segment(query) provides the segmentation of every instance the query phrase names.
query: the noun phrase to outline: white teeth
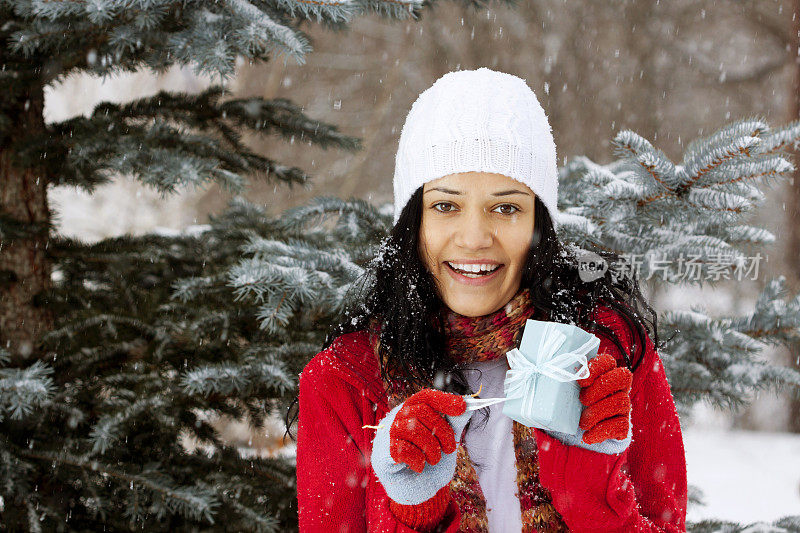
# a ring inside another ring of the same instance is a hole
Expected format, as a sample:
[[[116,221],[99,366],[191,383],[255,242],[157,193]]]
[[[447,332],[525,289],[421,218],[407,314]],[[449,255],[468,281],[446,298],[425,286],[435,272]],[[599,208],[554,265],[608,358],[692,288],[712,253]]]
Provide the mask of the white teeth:
[[[501,265],[479,264],[457,264],[448,262],[454,269],[470,272],[490,272],[496,270]]]

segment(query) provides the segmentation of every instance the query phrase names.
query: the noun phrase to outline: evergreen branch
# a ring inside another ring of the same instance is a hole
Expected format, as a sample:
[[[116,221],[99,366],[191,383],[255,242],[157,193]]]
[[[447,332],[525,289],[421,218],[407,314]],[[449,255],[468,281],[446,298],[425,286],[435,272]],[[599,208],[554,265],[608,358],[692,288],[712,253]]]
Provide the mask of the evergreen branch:
[[[333,197],[315,197],[306,204],[285,211],[279,222],[286,231],[303,232],[307,227],[319,225],[327,217],[333,215],[340,215],[352,213],[357,215],[359,221],[363,221],[365,227],[385,234],[390,227],[386,216],[382,214],[374,207],[363,200],[353,198],[346,200]]]
[[[248,153],[247,148],[241,142],[241,129],[245,128],[257,133],[278,133],[288,140],[298,137],[302,140],[309,139],[324,148],[333,146],[353,151],[361,147],[359,138],[339,134],[336,126],[311,119],[299,106],[284,98],[266,99],[258,97],[220,101],[223,96],[229,95],[229,91],[222,86],[214,85],[197,94],[161,91],[155,95],[139,99],[123,105],[103,101],[95,107],[91,118],[101,118],[106,121],[151,120],[157,116],[200,131],[219,132],[231,145],[236,153]]]
[[[396,19],[401,19],[412,18],[416,19],[420,16],[419,11],[428,4],[423,0],[363,0],[366,8],[386,18]],[[480,9],[485,6],[478,2],[472,2],[474,9]],[[307,2],[313,0],[303,0]]]
[[[31,415],[37,409],[46,406],[55,392],[55,386],[53,380],[50,376],[53,372],[52,368],[46,365],[42,361],[36,360],[32,365],[24,369],[12,368],[0,368],[0,422],[4,413],[10,413],[11,419],[20,420]]]
[[[249,524],[254,524],[258,533],[274,533],[279,531],[280,523],[277,519],[267,516],[261,511],[256,511],[239,503],[236,499],[230,498],[225,502],[230,506],[247,520]]]
[[[730,244],[756,244],[765,245],[775,243],[775,235],[765,229],[744,225],[737,225],[733,226],[720,226],[719,233],[723,235],[723,239]]]
[[[678,193],[683,193],[689,190],[694,184],[702,179],[706,173],[710,172],[722,165],[744,155],[751,156],[751,150],[761,142],[759,137],[738,137],[731,140],[729,144],[719,147],[714,147],[697,155],[697,156],[685,161],[680,173],[681,175]]]
[[[221,396],[228,396],[235,395],[241,398],[246,398],[266,389],[270,389],[273,394],[283,395],[288,391],[295,389],[294,382],[283,363],[276,359],[263,360],[249,359],[242,364],[228,363],[202,366],[186,371],[182,374],[180,383],[185,394],[207,396],[211,394],[217,394]]]
[[[171,298],[179,301],[182,303],[187,303],[198,298],[207,298],[210,294],[217,293],[227,293],[229,290],[223,285],[225,281],[225,273],[221,273],[213,275],[181,279],[175,281],[172,285],[172,293]]]
[[[266,100],[255,98],[217,103],[224,90],[215,86],[198,95],[172,94],[164,92],[123,105],[104,103],[97,106],[89,119],[80,117],[50,126],[49,132],[18,139],[15,156],[21,166],[41,159],[42,152],[48,155],[45,161],[56,185],[71,184],[92,190],[94,186],[108,182],[114,174],[130,174],[166,193],[173,193],[179,185],[201,186],[207,181],[217,181],[233,191],[242,190],[243,182],[239,174],[259,171],[290,184],[306,184],[309,178],[300,168],[284,166],[249,150],[232,131],[248,129],[257,133],[276,131],[292,142],[295,138],[308,139],[324,148],[335,147],[351,150],[361,149],[360,139],[340,134],[335,126],[309,119],[299,107],[284,99]],[[228,146],[210,136],[215,134],[222,136]],[[187,133],[183,127],[204,133],[199,135]],[[167,120],[177,123],[180,127],[171,126]]]
[[[749,200],[738,195],[710,189],[694,188],[690,190],[686,200],[687,204],[698,209],[706,209],[714,211],[730,211],[736,213],[741,213],[748,211],[752,208],[752,204]]]
[[[121,436],[121,428],[131,420],[145,414],[151,414],[167,405],[165,400],[158,396],[151,398],[143,398],[122,410],[101,416],[97,423],[93,425],[89,435],[92,446],[91,454],[103,454],[108,450],[111,445],[119,440]]]
[[[729,144],[733,139],[755,137],[763,138],[766,132],[768,137],[769,127],[762,117],[753,116],[737,120],[723,126],[714,133],[707,136],[698,138],[689,143],[685,151],[683,160],[685,165],[688,160],[695,160],[708,150],[709,147],[717,148]]]
[[[796,150],[798,147],[798,138],[800,138],[800,120],[796,120],[782,127],[770,130],[764,135],[763,140],[758,149],[759,153],[767,155],[776,153],[786,149],[792,148]]]
[[[136,484],[144,487],[152,493],[156,494],[175,512],[187,518],[195,520],[201,518],[214,525],[213,511],[220,504],[213,491],[196,487],[176,485],[168,478],[162,474],[155,480],[146,475],[132,474],[92,459],[75,455],[65,451],[53,452],[45,450],[38,450],[22,449],[14,446],[17,455],[31,459],[59,464],[80,469],[85,472],[99,473],[117,480],[123,485],[128,485]]]
[[[629,130],[623,130],[616,135],[613,141],[616,153],[626,154],[629,160],[633,161],[651,177],[666,192],[674,192],[675,183],[671,183],[675,170],[674,166],[662,152],[654,148],[648,141]]]
[[[696,181],[694,189],[734,184],[744,181],[752,182],[759,178],[775,176],[794,170],[794,166],[784,158],[775,154],[765,155],[758,154],[743,161],[731,161],[723,164],[715,169],[704,174],[703,179]]]
[[[225,0],[225,4],[233,15],[242,22],[242,28],[236,29],[233,33],[237,37],[236,42],[244,44],[238,48],[247,50],[249,56],[257,56],[268,53],[271,43],[277,43],[281,50],[293,57],[301,65],[305,63],[304,55],[311,51],[310,42],[304,35],[281,20],[276,20],[266,9],[257,7],[252,3],[245,0]]]
[[[784,344],[796,349],[800,338],[800,309],[797,298],[788,305],[776,305],[778,295],[785,293],[782,279],[778,279],[769,284],[762,293],[755,310],[749,317],[712,319],[699,310],[665,312],[659,319],[660,328],[682,333],[663,359],[677,399],[687,405],[697,399],[703,398],[715,404],[728,407],[743,405],[748,392],[771,387],[790,386],[800,389],[800,373],[789,367],[779,367],[753,359],[768,344]],[[771,306],[771,314],[762,308],[765,303]]]
[[[727,256],[738,263],[724,268],[737,272],[745,256],[732,247],[771,241],[774,237],[768,232],[742,225],[742,218],[765,200],[765,195],[758,189],[756,180],[784,176],[794,168],[780,153],[761,153],[762,144],[774,145],[776,137],[786,140],[792,135],[800,135],[800,125],[791,125],[774,135],[760,119],[745,119],[724,127],[712,135],[691,144],[684,157],[684,165],[670,165],[648,141],[625,129],[615,137],[615,147],[621,158],[607,165],[598,165],[583,157],[574,158],[563,170],[564,195],[558,200],[565,222],[560,232],[579,245],[615,252],[679,258],[681,254],[697,254],[698,271],[730,279],[724,270],[713,269],[708,258]],[[655,272],[666,281],[676,282],[674,267]]]
[[[94,315],[83,317],[68,323],[61,327],[52,330],[43,334],[41,338],[43,342],[49,342],[56,339],[66,337],[71,337],[78,332],[97,326],[103,326],[109,331],[109,335],[113,338],[117,335],[115,324],[125,325],[131,327],[144,334],[149,338],[155,338],[159,336],[159,330],[137,318],[102,313]]]
[[[361,2],[355,2],[351,0],[278,0],[277,3],[281,8],[286,10],[293,17],[300,17],[308,19],[312,17],[316,17],[318,23],[327,20],[346,23],[351,22],[353,18],[361,12],[363,6]]]
[[[194,73],[228,78],[234,74],[236,55],[264,61],[272,51],[284,52],[303,65],[305,54],[311,51],[310,41],[304,33],[291,26],[291,20],[287,15],[264,4],[259,8],[244,0],[230,0],[223,5],[211,3],[148,2],[135,7],[128,5],[110,9],[102,2],[52,2],[36,3],[43,10],[24,13],[25,26],[11,34],[10,47],[13,52],[23,54],[27,57],[55,55],[67,56],[68,51],[94,50],[93,59],[77,53],[69,60],[65,57],[62,69],[52,75],[56,79],[73,70],[89,70],[98,75],[107,75],[122,70],[135,71],[144,65],[156,71],[163,71],[175,64],[194,64]],[[147,38],[132,41],[128,36],[143,33]],[[225,39],[234,34],[237,39]]]
[[[340,134],[336,126],[311,119],[303,113],[301,108],[289,100],[284,98],[267,99],[252,97],[245,99],[235,99],[227,101],[219,106],[220,113],[235,126],[246,128],[258,133],[268,133],[272,131],[277,132],[292,143],[297,136],[301,142],[307,139],[324,148],[328,148],[332,146],[352,151],[358,150],[362,148],[360,139]]]

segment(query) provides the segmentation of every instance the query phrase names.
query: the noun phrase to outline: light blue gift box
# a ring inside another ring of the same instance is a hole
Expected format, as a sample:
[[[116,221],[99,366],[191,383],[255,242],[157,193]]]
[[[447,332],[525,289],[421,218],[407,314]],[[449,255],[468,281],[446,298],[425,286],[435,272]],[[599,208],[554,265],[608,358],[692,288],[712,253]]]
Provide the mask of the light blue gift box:
[[[578,434],[578,426],[583,407],[579,400],[580,387],[576,380],[588,377],[588,361],[596,356],[600,341],[598,337],[574,325],[546,321],[526,320],[520,347],[507,352],[510,369],[506,373],[504,384],[505,400],[502,413],[527,426],[574,435]]]

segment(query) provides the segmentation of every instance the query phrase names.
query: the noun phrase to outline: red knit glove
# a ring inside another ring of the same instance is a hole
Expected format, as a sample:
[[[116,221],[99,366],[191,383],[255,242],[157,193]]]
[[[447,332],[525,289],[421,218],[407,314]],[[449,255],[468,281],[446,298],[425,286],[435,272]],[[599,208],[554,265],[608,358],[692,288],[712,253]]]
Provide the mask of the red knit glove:
[[[424,389],[409,397],[398,412],[390,429],[390,455],[394,461],[406,463],[414,472],[421,473],[424,467],[425,461],[433,465],[439,463],[442,452],[450,454],[457,448],[453,427],[440,413],[456,417],[466,411],[466,403],[462,396],[433,389]],[[446,514],[452,500],[449,485],[442,487],[433,498],[416,505],[402,505],[390,499],[390,509],[397,518],[408,526],[423,531],[429,530],[441,522]]]
[[[604,353],[592,359],[588,364],[590,375],[586,378],[578,381],[581,388],[579,398],[584,407],[579,423],[579,428],[584,430],[583,441],[590,445],[610,438],[623,439],[627,437],[629,429],[629,414],[632,409],[630,395],[632,383],[632,374],[627,367],[617,367],[616,359],[610,353]]]

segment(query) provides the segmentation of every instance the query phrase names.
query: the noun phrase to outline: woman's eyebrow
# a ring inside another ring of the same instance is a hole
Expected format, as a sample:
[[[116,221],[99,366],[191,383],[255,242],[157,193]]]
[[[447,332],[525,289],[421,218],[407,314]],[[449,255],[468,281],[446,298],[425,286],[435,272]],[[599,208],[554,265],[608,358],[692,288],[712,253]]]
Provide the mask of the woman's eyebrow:
[[[530,195],[527,192],[518,190],[507,190],[498,192],[491,194],[494,196],[504,196],[514,194],[519,194]],[[460,195],[464,193],[454,190],[439,187],[435,187],[427,190],[425,193],[436,190],[443,192],[447,194]]]
[[[496,192],[498,193],[493,193],[493,196],[504,196],[514,194],[519,194],[530,195],[527,192],[518,190],[505,190],[507,191]]]

